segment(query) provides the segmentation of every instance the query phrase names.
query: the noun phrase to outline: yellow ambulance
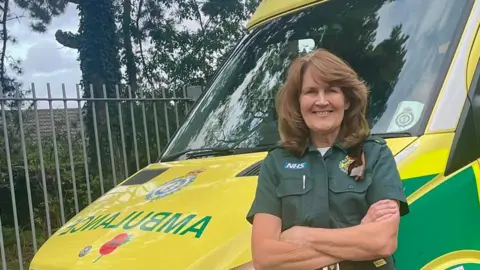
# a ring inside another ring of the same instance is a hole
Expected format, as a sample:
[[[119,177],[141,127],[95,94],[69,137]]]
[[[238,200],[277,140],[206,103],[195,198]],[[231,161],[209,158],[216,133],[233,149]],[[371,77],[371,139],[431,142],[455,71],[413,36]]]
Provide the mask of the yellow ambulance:
[[[157,269],[251,269],[250,225],[245,218],[255,193],[259,168],[268,148],[279,140],[274,104],[275,93],[284,80],[286,71],[293,58],[320,47],[325,48],[347,60],[371,88],[368,112],[372,133],[385,138],[395,156],[412,212],[401,220],[398,250],[394,253],[397,269],[405,270],[426,269],[480,269],[480,32],[480,0],[263,0],[248,23],[249,32],[239,43],[211,81],[186,120],[176,133],[159,161],[141,170],[90,205],[69,221],[42,246],[31,263],[30,270]]]

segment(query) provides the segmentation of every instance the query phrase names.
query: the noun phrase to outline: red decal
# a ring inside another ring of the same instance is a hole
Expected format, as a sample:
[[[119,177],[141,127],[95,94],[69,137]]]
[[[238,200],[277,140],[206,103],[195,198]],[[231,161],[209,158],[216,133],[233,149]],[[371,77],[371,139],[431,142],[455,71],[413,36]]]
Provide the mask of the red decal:
[[[98,261],[101,258],[106,255],[108,255],[127,242],[130,241],[131,236],[126,233],[123,233],[118,235],[111,240],[107,242],[103,245],[102,246],[99,251],[100,255],[94,262],[94,263]]]

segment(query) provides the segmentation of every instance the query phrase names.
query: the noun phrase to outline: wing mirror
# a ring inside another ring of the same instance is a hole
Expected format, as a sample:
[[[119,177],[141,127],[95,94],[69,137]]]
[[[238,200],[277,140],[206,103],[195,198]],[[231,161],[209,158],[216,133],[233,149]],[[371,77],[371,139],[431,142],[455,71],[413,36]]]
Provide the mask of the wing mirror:
[[[203,90],[203,87],[201,86],[193,85],[191,86],[187,86],[186,89],[186,94],[187,98],[190,98],[195,104],[202,94]]]

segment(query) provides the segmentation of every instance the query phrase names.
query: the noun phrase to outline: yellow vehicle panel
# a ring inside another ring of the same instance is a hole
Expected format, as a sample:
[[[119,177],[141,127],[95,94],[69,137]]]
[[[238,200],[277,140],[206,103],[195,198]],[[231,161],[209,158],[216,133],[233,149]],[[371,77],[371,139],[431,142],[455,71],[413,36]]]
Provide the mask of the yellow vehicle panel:
[[[263,159],[267,153],[259,153],[154,164],[140,171],[110,191],[81,212],[58,231],[41,247],[30,266],[30,270],[119,269],[232,269],[251,260],[250,243],[250,226],[244,218],[253,199],[258,176],[238,176],[241,172]],[[400,269],[435,269],[451,269],[461,266],[468,270],[479,264],[478,225],[480,221],[480,160],[473,161],[449,175],[444,175],[455,140],[455,129],[437,128],[429,121],[432,132],[416,137],[387,139],[388,145],[395,156],[411,209],[410,214],[402,218],[398,250],[395,256]],[[461,44],[461,55],[449,70],[450,77],[459,76],[466,79],[465,83],[452,85],[471,85],[480,52],[479,39],[474,40],[472,21],[478,26],[479,7],[477,2]],[[324,1],[314,0],[263,0],[248,25],[251,29],[269,20]],[[144,174],[157,169],[167,169],[160,174],[134,184],[128,183]],[[449,91],[442,90],[434,110],[440,110],[439,100],[450,100]],[[451,113],[444,110],[429,119]],[[465,42],[469,45],[470,54],[465,54]],[[459,66],[463,72],[454,72]],[[452,230],[459,226],[462,230]]]
[[[263,160],[267,152],[259,153],[158,164],[152,165],[140,171],[110,191],[81,212],[58,231],[41,247],[31,264],[31,270],[47,270],[80,269],[84,270],[103,269],[162,269],[165,265],[170,269],[229,269],[250,261],[250,226],[244,218],[253,199],[257,181],[257,176],[237,177],[236,175],[256,162]],[[124,185],[147,170],[169,169],[142,184]],[[395,153],[406,147],[413,139],[388,139],[388,143]],[[196,177],[185,177],[192,172],[198,173]]]
[[[278,16],[283,16],[289,13],[305,7],[327,1],[328,0],[262,0],[262,1],[253,15],[247,24],[247,28],[251,28],[261,23],[274,18]]]

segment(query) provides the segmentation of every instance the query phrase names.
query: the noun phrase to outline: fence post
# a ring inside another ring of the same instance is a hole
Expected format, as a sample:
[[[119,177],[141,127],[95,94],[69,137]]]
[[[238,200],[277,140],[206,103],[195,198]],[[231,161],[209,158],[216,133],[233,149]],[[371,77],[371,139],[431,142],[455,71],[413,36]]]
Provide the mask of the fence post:
[[[159,157],[161,153],[161,144],[169,143],[170,137],[182,123],[185,116],[179,115],[184,101],[186,115],[193,100],[197,101],[202,92],[202,88],[198,86],[183,89],[171,95],[164,87],[157,93],[142,91],[141,95],[133,97],[130,85],[127,92],[120,94],[120,86],[116,85],[111,98],[103,84],[103,96],[93,95],[93,85],[89,84],[82,90],[77,83],[75,89],[69,89],[64,83],[60,84],[61,94],[55,97],[55,87],[48,83],[43,91],[35,83],[31,83],[31,96],[25,94],[19,89],[11,95],[4,94],[0,84],[0,147],[5,149],[4,157],[0,157],[2,171],[5,175],[5,185],[0,185],[2,193],[9,191],[11,202],[0,202],[0,209],[6,209],[6,203],[12,208],[12,213],[2,212],[0,223],[0,270],[18,260],[18,268],[23,269],[43,243],[43,235],[49,237],[76,214],[110,189],[112,181],[114,186],[118,184],[116,173],[119,169],[125,172],[125,177],[136,167],[137,171],[155,158],[150,154],[150,147],[155,141]],[[106,118],[106,134],[100,134],[108,137],[108,145],[100,145],[97,119],[98,115],[95,110],[99,102],[105,102]],[[107,160],[100,160],[100,153],[106,146],[110,152],[111,176],[103,173],[110,174]],[[22,238],[22,227],[27,227],[30,222],[32,240]],[[92,127],[85,122],[85,114],[90,103],[92,107]],[[109,115],[111,106],[117,107],[118,117]],[[15,104],[20,105],[26,102],[32,102],[32,108],[19,106],[18,111]],[[90,166],[96,163],[99,168],[98,173],[93,174]],[[137,132],[138,119],[143,122],[143,128]],[[120,130],[119,134],[111,128],[118,123]],[[164,117],[156,115],[164,105]],[[90,92],[90,97],[83,97],[81,91]],[[104,186],[104,179],[108,179],[110,186]],[[127,147],[127,142],[132,144],[132,150]],[[131,170],[129,166],[129,159],[133,161]],[[164,120],[165,128],[159,126]],[[121,141],[121,145],[116,145],[117,139]],[[131,119],[127,121],[129,110]],[[141,113],[141,117],[136,117],[136,113]],[[122,152],[117,158],[113,155]],[[77,106],[68,105],[70,101]],[[153,105],[153,116],[151,109],[149,105]],[[170,123],[176,126],[172,129]],[[123,155],[123,166],[121,161]]]

